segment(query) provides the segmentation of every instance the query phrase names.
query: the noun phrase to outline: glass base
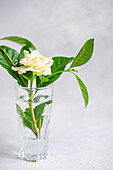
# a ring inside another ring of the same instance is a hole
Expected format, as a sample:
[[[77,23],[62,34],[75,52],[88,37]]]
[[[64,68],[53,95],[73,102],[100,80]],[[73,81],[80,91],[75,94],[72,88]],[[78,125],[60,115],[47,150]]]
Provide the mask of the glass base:
[[[21,158],[28,161],[35,162],[39,160],[46,159],[48,154],[48,139],[46,138],[42,139],[38,139],[34,138],[36,139],[25,137],[24,135],[22,142],[21,140],[21,145],[19,154],[20,158]]]
[[[20,153],[19,156],[20,158],[30,162],[36,162],[40,160],[46,159],[48,155],[49,154],[39,155],[33,155],[27,154],[25,157],[24,153]]]

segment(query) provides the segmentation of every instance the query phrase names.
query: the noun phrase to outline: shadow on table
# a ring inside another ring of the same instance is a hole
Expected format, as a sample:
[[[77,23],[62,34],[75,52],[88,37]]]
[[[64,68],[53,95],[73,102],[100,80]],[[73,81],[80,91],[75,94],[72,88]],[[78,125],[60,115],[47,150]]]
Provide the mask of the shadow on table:
[[[0,141],[0,157],[4,158],[2,157],[16,159],[20,159],[19,155],[18,154],[18,149],[19,151],[17,144],[16,146],[14,142],[10,142],[6,141],[8,142],[5,141],[5,142],[1,140]]]

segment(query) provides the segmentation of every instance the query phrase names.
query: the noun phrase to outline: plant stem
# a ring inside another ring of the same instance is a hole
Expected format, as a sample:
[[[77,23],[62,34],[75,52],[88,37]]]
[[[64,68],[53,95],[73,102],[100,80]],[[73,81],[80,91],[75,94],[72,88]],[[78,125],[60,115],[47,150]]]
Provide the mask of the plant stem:
[[[32,89],[33,80],[31,80],[30,85],[30,97],[31,103],[29,103],[29,105],[31,112],[33,123],[34,131],[34,135],[35,133],[36,138],[38,138],[38,133],[36,121],[33,107],[32,103],[33,103]]]
[[[39,125],[39,139],[41,136],[41,120],[40,118]]]
[[[38,132],[36,122],[33,108],[32,103],[29,103],[30,108],[33,122],[34,130],[35,135],[38,139]],[[31,98],[30,97],[30,99],[31,99]]]

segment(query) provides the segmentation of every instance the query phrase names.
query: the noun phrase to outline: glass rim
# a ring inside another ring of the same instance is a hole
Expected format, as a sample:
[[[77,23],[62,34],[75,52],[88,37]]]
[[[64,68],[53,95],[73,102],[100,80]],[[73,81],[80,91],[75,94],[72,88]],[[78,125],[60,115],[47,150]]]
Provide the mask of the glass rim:
[[[32,87],[32,90],[45,90],[51,88],[53,88],[53,83],[45,87],[38,87],[36,88],[37,87]],[[15,86],[25,90],[31,90],[31,88],[29,87],[24,87],[20,85],[16,82],[15,81]]]

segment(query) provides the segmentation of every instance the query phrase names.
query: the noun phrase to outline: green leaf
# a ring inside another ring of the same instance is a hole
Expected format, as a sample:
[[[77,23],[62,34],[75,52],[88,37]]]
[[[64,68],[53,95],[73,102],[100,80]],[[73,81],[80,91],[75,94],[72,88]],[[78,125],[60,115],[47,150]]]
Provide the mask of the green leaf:
[[[64,70],[67,64],[68,64],[75,58],[71,57],[72,58],[64,57],[53,57],[52,60],[53,58],[54,62],[51,68],[51,72],[53,73]]]
[[[20,115],[20,116],[22,119],[24,125],[34,132],[33,125],[31,121],[32,121],[30,116],[32,115],[29,116],[29,111],[28,110],[24,112],[22,110],[18,104],[16,104],[17,111]]]
[[[62,73],[59,73],[54,75],[54,73],[56,73],[60,71],[63,71],[65,69],[66,65],[70,63],[73,59],[73,57],[70,58],[66,57],[53,57],[52,60],[53,58],[54,62],[51,68],[51,75],[47,76],[43,76],[43,80],[42,82],[38,76],[36,79],[36,83],[37,87],[45,87],[51,84],[55,81],[60,77]]]
[[[26,117],[29,121],[33,123],[32,119],[31,112],[30,108],[26,108],[24,113]]]
[[[47,77],[43,76],[39,76],[39,78],[42,84],[43,83],[50,81],[49,80]]]
[[[27,120],[31,123],[32,123],[32,119],[30,109],[29,108],[25,109],[25,111],[24,113],[18,104],[16,104],[17,113],[21,116],[22,120],[23,118]]]
[[[37,89],[39,87],[44,87],[47,86],[45,84],[47,84],[45,83],[49,81],[49,80],[47,76],[37,76],[36,79],[36,85]],[[44,85],[45,85],[46,86],[42,86]]]
[[[73,73],[77,80],[81,90],[83,98],[85,103],[85,108],[88,104],[89,98],[87,88],[86,87],[80,78],[74,73]]]
[[[23,77],[28,80],[32,80],[33,78],[33,72],[31,71],[27,71],[26,73],[22,74]]]
[[[20,62],[21,59],[25,58],[24,51],[25,50],[29,52],[30,54],[31,51],[25,46],[21,48],[20,53],[18,57],[18,66],[22,66],[22,64]]]
[[[38,102],[42,99],[43,100],[48,98],[50,96],[46,95],[39,95],[33,98],[33,102],[33,103],[37,103]],[[20,99],[23,99],[21,100],[27,103],[32,103],[32,102],[29,98],[29,100],[25,100],[24,97],[25,96],[20,96],[19,100]]]
[[[7,69],[7,68],[11,68],[12,66],[16,66],[18,63],[18,52],[13,49],[10,48],[6,46],[0,46],[0,63],[3,67]]]
[[[41,118],[41,127],[43,122],[43,117],[45,116],[41,115],[44,113],[45,106],[48,104],[51,104],[52,103],[51,99],[50,101],[48,101],[39,105],[34,108],[34,112],[37,126],[38,129],[39,127],[39,123]],[[25,126],[32,130],[34,132],[33,122],[31,114],[30,108],[26,108],[24,113],[24,117],[21,117]],[[21,109],[21,108],[17,106],[20,113]]]
[[[21,114],[24,115],[24,113],[18,104],[16,104],[16,108],[18,113],[21,115]]]
[[[73,62],[74,63],[72,63],[70,68],[75,67],[81,66],[82,65],[88,62],[92,55],[94,46],[94,39],[90,39],[87,41],[86,42],[81,49],[75,58]]]
[[[22,75],[20,75],[16,72],[13,70],[12,71],[12,66],[13,66],[15,67],[18,62],[18,54],[15,50],[5,46],[0,46],[0,65],[6,69],[11,76],[17,80],[19,85],[24,86],[24,87],[28,85],[28,81],[23,78]]]
[[[18,104],[16,104],[17,111],[20,115],[20,116],[22,119],[24,125],[34,132],[34,130],[32,120],[31,113],[29,108],[26,109],[24,113]]]
[[[36,47],[28,40],[24,38],[15,36],[9,36],[7,37],[1,38],[0,40],[8,40],[14,42],[23,46],[27,46],[25,47],[29,48],[33,50],[36,50]]]
[[[34,99],[33,97],[33,102],[37,103],[38,102],[39,102],[42,97],[42,99],[46,99],[50,96],[46,95],[40,95],[36,96]]]
[[[28,80],[27,80],[22,77],[22,75],[20,75],[16,72],[11,69],[7,69],[8,73],[15,79],[17,80],[17,82],[20,86],[27,87],[28,85]]]
[[[36,121],[37,127],[38,129],[40,125],[40,119],[41,121],[41,128],[43,123],[43,117],[45,117],[41,115],[39,119]]]
[[[23,100],[25,96],[23,95],[19,97],[19,101],[21,98]]]
[[[33,131],[34,134],[34,129],[33,124],[29,121],[27,119],[23,118],[22,121],[23,119],[23,124],[31,130]]]
[[[70,73],[70,71],[72,71],[78,73],[78,70],[72,69],[68,69]]]
[[[40,117],[44,112],[45,106],[52,103],[52,100],[48,100],[50,101],[45,102],[41,104],[40,104],[34,108],[34,112],[36,120],[38,120]]]
[[[57,74],[48,76],[49,81],[45,82],[40,82],[38,87],[45,87],[51,84],[57,80],[61,75],[63,73],[59,73]],[[37,78],[36,81],[37,83]]]
[[[33,131],[34,134],[34,130],[32,117],[30,108],[26,108],[24,112],[22,110],[18,104],[16,104],[17,111],[20,115],[22,119],[24,125],[28,128]],[[52,100],[50,100],[46,102],[40,104],[34,108],[35,119],[36,119],[37,128],[39,128],[40,118],[41,120],[41,127],[43,122],[43,117],[45,116],[41,115],[44,113],[45,106],[52,103]],[[47,95],[46,98],[48,97]]]

